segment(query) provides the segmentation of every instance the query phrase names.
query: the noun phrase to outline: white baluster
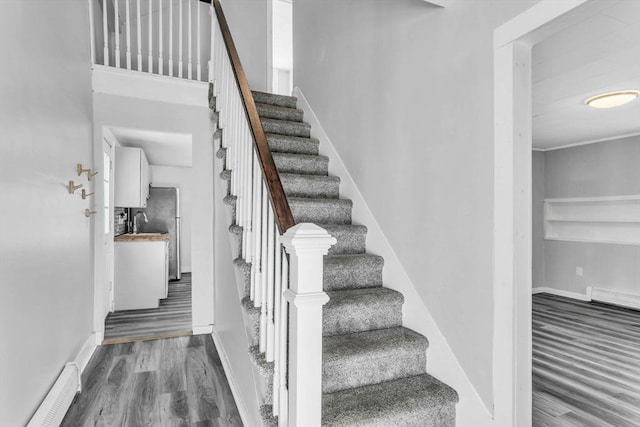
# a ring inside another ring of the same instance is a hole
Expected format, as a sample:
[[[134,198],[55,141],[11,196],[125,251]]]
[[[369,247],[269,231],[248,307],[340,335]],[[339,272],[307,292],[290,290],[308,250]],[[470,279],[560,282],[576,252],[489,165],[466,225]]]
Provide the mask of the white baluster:
[[[281,292],[279,296],[281,306],[279,327],[281,340],[280,338],[278,353],[279,351],[278,363],[280,367],[279,386],[277,397],[279,401],[278,420],[280,427],[288,426],[288,391],[287,386],[288,364],[288,317],[287,302],[284,293],[289,287],[289,265],[287,256],[283,248],[282,257],[282,277]]]
[[[178,71],[178,77],[181,78],[183,77],[183,50],[182,46],[183,28],[182,30],[183,22],[183,0],[179,0],[179,48]]]
[[[242,236],[241,254],[242,258],[246,260],[246,237],[247,225],[245,212],[246,204],[245,179],[246,179],[245,156],[245,143],[244,139],[245,129],[243,118],[244,117],[237,113],[239,125],[238,132],[239,158],[239,193],[242,197],[242,203],[238,206],[241,225],[243,229]],[[242,104],[238,101],[238,105]]]
[[[252,267],[253,273],[253,280],[252,284],[254,305],[259,308],[262,304],[261,281],[260,265],[261,261],[262,221],[261,222],[262,214],[262,176],[257,158],[254,158],[254,167],[256,171],[254,178],[254,192],[255,196],[254,209],[254,251]]]
[[[197,50],[197,80],[201,82],[201,55],[200,48],[201,50],[200,33],[200,2],[196,2],[197,12],[197,25],[196,27],[197,31],[196,35],[197,43],[196,42]]]
[[[272,362],[274,359],[274,287],[275,266],[274,247],[276,241],[274,236],[275,222],[275,217],[272,206],[269,205],[268,237],[267,268],[267,335],[266,358],[267,362]]]
[[[169,37],[168,41],[169,45],[169,56],[168,60],[169,76],[173,77],[173,9],[172,4],[173,6],[173,0],[169,0]]]
[[[103,14],[103,29],[104,45],[103,49],[104,61],[104,65],[107,66],[109,65],[109,54],[108,37],[109,39],[108,32],[108,8],[107,4],[104,0],[102,4]]]
[[[131,70],[131,40],[130,17],[130,0],[126,0],[126,66],[128,70]]]
[[[92,65],[96,64],[96,60],[95,31],[95,25],[93,9],[93,0],[88,0],[89,11],[90,39],[90,43],[91,63]]]
[[[214,11],[212,3],[209,8],[210,24],[210,40],[209,59],[207,64],[208,76],[208,82],[210,83],[214,82],[214,61],[215,49],[214,51],[215,42],[214,38],[215,33],[214,28],[215,28],[214,17]]]
[[[137,0],[137,23],[136,21],[137,29],[137,45],[138,49],[137,60],[137,65],[138,71],[142,71],[142,52],[141,29],[141,23],[140,0]]]
[[[227,68],[226,80],[228,89],[227,94],[228,115],[227,116],[228,122],[225,129],[229,138],[228,156],[229,163],[229,167],[232,171],[230,183],[231,194],[237,196],[237,192],[235,188],[236,176],[235,153],[236,149],[235,142],[235,99],[233,96],[232,89],[229,85],[229,78],[230,72]]]
[[[152,44],[153,37],[152,32],[152,0],[149,0],[148,5],[148,11],[149,15],[148,20],[148,49],[148,72],[153,74],[153,67]]]
[[[274,329],[275,333],[274,340],[274,369],[272,385],[273,389],[273,403],[272,407],[274,416],[277,416],[279,412],[280,362],[280,353],[281,329],[280,327],[281,317],[282,274],[282,248],[279,240],[280,234],[276,226],[275,233],[275,271],[274,310]]]
[[[329,299],[323,288],[323,256],[327,254],[330,246],[336,243],[336,239],[332,237],[323,229],[314,224],[304,223],[290,228],[280,239],[290,256],[291,263],[289,288],[284,293],[289,304],[289,323],[290,327],[289,344],[289,422],[295,426],[319,426],[321,422],[322,378],[322,307]]]
[[[220,60],[220,69],[221,73],[220,78],[220,87],[221,89],[219,95],[220,104],[219,109],[220,112],[219,117],[219,127],[226,130],[227,123],[227,119],[228,111],[225,103],[227,98],[226,95],[228,91],[227,81],[226,76],[226,62]],[[229,168],[229,154],[227,151],[227,168]],[[226,136],[223,132],[223,136],[226,137]],[[225,149],[227,146],[225,144]]]
[[[115,43],[115,54],[114,52],[115,60],[115,67],[120,68],[120,47],[119,49],[120,41],[120,37],[119,14],[119,0],[113,0],[114,8],[115,33],[114,35]]]
[[[247,242],[245,249],[249,260],[252,260],[252,248],[253,238],[252,240],[253,228],[252,215],[251,215],[253,203],[253,192],[252,179],[254,171],[253,172],[252,149],[252,140],[248,126],[245,126],[245,148],[246,152],[245,163],[246,172],[245,185],[247,189],[247,203],[245,209],[245,216],[247,224],[246,242]]]
[[[163,31],[163,9],[162,0],[159,0],[159,31],[158,29],[159,35],[159,48],[158,59],[159,57],[158,66],[158,74],[163,75]]]
[[[191,0],[187,0],[188,10],[188,79],[192,79],[192,13]]]
[[[266,331],[267,317],[267,252],[268,208],[268,194],[263,182],[262,187],[263,198],[262,196],[262,216],[261,220],[262,224],[261,229],[262,233],[261,246],[261,281],[260,286],[263,299],[261,307],[260,328],[260,351],[265,353],[266,347],[266,341],[267,335]]]

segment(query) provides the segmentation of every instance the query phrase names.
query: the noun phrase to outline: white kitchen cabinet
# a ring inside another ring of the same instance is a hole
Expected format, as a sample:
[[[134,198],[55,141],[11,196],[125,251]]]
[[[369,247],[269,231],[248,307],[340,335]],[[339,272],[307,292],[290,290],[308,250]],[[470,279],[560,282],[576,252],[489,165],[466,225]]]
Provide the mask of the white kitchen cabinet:
[[[114,174],[115,188],[114,192],[115,202],[115,206],[121,207],[142,208],[146,208],[149,195],[150,175],[149,164],[143,150],[135,147],[116,147],[114,166]]]
[[[114,306],[115,310],[122,310],[155,308],[159,307],[159,300],[167,297],[168,285],[168,240],[152,240],[136,239],[136,240],[115,241],[114,260]]]

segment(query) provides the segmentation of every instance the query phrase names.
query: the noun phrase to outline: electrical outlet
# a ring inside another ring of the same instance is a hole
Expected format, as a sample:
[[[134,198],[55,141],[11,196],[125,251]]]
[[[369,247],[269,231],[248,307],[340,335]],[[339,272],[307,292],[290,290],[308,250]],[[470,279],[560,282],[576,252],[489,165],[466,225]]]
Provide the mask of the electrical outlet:
[[[578,266],[576,268],[576,275],[579,276],[583,276],[583,268],[584,267]]]

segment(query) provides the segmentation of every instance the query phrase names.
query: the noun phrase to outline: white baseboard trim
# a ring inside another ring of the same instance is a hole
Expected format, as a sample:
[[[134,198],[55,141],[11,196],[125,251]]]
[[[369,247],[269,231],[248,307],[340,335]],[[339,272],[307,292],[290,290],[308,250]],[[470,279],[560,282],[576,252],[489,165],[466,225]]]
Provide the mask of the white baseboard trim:
[[[76,355],[73,360],[66,363],[64,368],[52,386],[27,425],[29,427],[40,427],[54,425],[59,425],[70,406],[76,393],[82,391],[82,375],[97,346],[96,341],[96,332],[89,335]]]
[[[91,358],[97,347],[102,341],[102,334],[98,332],[93,332],[87,339],[75,357],[74,362],[78,364],[81,373],[84,371],[88,363]]]
[[[543,293],[548,293],[554,295],[565,297],[578,300],[584,301],[588,301],[592,300],[587,296],[589,295],[582,294],[575,292],[566,291],[544,286],[540,286],[532,288],[532,294]]]
[[[590,299],[592,300],[635,309],[640,309],[640,294],[630,294],[602,288],[588,287],[587,290],[587,294],[590,295]]]
[[[232,367],[227,354],[222,344],[222,341],[215,328],[212,324],[212,330],[211,335],[218,353],[220,357],[224,371],[241,418],[244,425],[250,425],[249,421],[252,419],[248,415],[248,411],[244,399],[243,399],[233,373]]]
[[[210,325],[193,325],[192,328],[192,332],[194,335],[207,334],[211,334],[213,331],[213,325],[209,324]]]

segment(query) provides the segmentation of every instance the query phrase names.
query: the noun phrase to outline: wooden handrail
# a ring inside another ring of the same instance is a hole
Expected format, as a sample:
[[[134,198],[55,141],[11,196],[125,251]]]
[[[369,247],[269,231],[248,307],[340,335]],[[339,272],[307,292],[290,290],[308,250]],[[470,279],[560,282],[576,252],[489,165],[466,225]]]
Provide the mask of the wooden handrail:
[[[223,11],[219,0],[199,0],[206,3],[213,4],[224,41],[230,60],[235,78],[238,85],[255,144],[254,145],[262,171],[268,194],[274,210],[279,230],[282,234],[296,224],[295,222],[270,150],[264,130],[250,88]]]

